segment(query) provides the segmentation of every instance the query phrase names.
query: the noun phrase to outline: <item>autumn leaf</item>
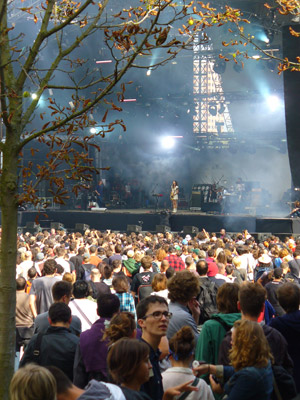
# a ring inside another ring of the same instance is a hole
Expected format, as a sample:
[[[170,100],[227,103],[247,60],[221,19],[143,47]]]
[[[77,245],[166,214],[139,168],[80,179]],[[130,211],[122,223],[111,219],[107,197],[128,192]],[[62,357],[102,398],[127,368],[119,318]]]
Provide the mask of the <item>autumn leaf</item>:
[[[28,13],[31,14],[31,11],[32,7],[24,8],[26,7],[20,9],[20,10]]]
[[[291,35],[296,37],[300,37],[300,33],[295,31],[292,27],[289,27],[289,30]]]
[[[108,110],[107,109],[102,119],[102,121],[103,123],[107,121],[106,120],[108,114]]]

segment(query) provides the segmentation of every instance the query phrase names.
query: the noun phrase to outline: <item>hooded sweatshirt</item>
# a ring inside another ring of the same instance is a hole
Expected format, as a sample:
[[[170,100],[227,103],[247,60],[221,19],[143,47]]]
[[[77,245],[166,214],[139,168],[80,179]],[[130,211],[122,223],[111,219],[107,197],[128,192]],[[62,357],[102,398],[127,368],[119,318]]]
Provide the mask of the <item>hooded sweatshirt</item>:
[[[138,272],[139,268],[138,264],[136,263],[135,259],[131,258],[126,259],[128,260],[123,260],[123,264],[127,270],[131,275],[133,275]]]
[[[219,313],[217,314],[213,314],[210,320],[206,321],[203,326],[197,342],[195,354],[195,359],[199,361],[216,365],[218,362],[218,358],[219,348],[222,341],[227,331],[231,329],[235,321],[241,319],[241,313],[233,313],[227,314]]]
[[[295,311],[273,319],[271,320],[269,325],[274,328],[278,330],[285,338],[288,344],[288,352],[292,359],[294,363],[294,378],[298,392],[300,392],[300,337],[300,311]]]

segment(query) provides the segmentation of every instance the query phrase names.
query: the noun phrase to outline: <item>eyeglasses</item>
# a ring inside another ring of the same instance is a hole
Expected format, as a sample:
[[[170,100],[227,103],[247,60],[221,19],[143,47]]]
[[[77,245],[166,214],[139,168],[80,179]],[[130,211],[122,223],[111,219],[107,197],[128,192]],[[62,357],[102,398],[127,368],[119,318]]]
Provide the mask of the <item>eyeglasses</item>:
[[[165,312],[158,311],[156,311],[152,313],[144,316],[143,319],[146,319],[148,317],[153,316],[154,319],[158,320],[162,318],[163,315],[167,320],[171,319],[172,315],[172,313],[171,312],[163,311]]]

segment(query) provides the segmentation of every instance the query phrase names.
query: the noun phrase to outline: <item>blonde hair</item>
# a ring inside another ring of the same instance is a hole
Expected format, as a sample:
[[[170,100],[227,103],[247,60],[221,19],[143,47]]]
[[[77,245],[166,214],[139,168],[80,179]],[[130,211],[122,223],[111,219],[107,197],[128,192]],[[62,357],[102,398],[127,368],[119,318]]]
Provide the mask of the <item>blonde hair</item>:
[[[234,331],[235,339],[234,337],[232,348],[229,353],[229,357],[232,365],[236,371],[238,371],[244,368],[252,366],[260,368],[267,367],[269,360],[273,360],[269,345],[262,328],[257,322],[246,320],[239,320],[234,323]]]
[[[11,381],[10,386],[10,400],[56,400],[56,381],[54,377],[49,370],[39,365],[31,364],[27,364],[26,366],[19,369],[14,375]]]
[[[69,282],[73,284],[75,281],[75,277],[72,273],[66,272],[65,274],[64,272],[64,276],[63,274],[62,280],[65,281]]]
[[[236,267],[234,268],[239,268],[241,266],[242,262],[242,261],[241,257],[237,256],[232,259],[232,264]]]
[[[135,258],[136,262],[140,262],[144,255],[139,251],[136,251],[134,255],[134,260]]]

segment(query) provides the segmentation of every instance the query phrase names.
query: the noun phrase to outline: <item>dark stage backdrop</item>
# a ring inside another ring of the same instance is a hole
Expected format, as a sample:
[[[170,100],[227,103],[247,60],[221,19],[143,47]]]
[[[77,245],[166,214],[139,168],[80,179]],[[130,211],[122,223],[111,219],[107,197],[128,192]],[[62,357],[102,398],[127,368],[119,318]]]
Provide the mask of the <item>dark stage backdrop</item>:
[[[286,125],[287,141],[292,181],[294,187],[300,187],[300,72],[284,71],[284,93],[285,109]],[[291,61],[296,61],[296,57],[300,55],[300,38],[291,35],[289,31],[289,25],[283,27],[283,58],[287,57]],[[300,25],[292,25],[292,27],[296,32],[300,32]]]

